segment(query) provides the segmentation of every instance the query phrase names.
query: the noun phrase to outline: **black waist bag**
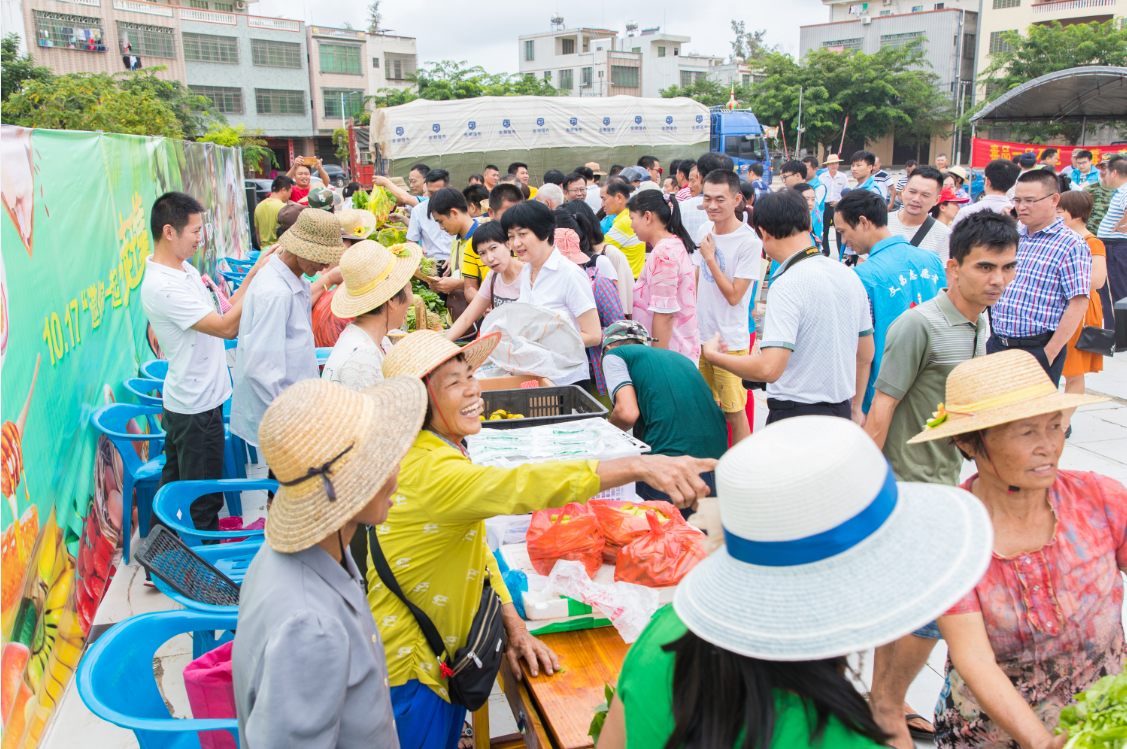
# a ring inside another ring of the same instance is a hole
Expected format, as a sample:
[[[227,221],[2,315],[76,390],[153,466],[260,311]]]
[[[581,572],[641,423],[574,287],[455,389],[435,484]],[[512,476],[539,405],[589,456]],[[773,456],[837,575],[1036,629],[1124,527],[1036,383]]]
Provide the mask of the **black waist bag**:
[[[479,605],[471,626],[466,645],[458,649],[451,659],[440,633],[424,611],[406,598],[394,576],[379,544],[374,527],[368,530],[372,559],[379,577],[389,590],[407,606],[418,623],[430,648],[438,659],[442,676],[447,679],[451,703],[465,707],[471,712],[479,709],[489,698],[501,666],[507,640],[501,615],[502,604],[499,596],[486,577]]]

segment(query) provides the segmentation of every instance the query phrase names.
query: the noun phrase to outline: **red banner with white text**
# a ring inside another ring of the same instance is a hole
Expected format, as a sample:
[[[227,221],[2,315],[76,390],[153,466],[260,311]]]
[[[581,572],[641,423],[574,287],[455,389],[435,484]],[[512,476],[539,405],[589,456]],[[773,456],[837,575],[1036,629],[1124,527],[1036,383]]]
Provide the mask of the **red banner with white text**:
[[[1124,146],[1054,146],[1018,143],[974,138],[972,142],[972,154],[971,167],[976,168],[983,168],[991,161],[997,159],[1009,159],[1027,152],[1035,152],[1039,160],[1042,152],[1049,148],[1056,148],[1061,154],[1057,165],[1058,171],[1065,166],[1070,165],[1073,150],[1087,150],[1091,152],[1093,163],[1098,163],[1105,153],[1114,153],[1124,150]]]

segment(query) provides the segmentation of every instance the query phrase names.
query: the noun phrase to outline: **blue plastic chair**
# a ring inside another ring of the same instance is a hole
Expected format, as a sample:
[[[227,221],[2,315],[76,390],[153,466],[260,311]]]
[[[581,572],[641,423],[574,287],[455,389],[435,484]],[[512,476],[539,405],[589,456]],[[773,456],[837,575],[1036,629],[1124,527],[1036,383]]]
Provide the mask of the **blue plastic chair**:
[[[243,273],[228,271],[219,271],[220,275],[231,285],[232,292],[237,291],[241,284],[245,279],[247,273]]]
[[[241,259],[226,257],[222,259],[229,267],[233,271],[241,273],[247,273],[257,260],[247,259]]]
[[[165,434],[154,417],[164,412],[161,406],[126,404],[107,404],[95,410],[91,417],[91,424],[107,437],[119,452],[123,465],[122,516],[123,559],[128,564],[130,547],[132,504],[130,500],[135,488],[138,511],[139,532],[142,537],[147,535],[150,523],[153,495],[165,463],[163,451]],[[127,425],[131,419],[143,419],[148,422],[149,434],[134,434],[128,432]],[[136,442],[150,442],[149,460],[143,462],[134,448]]]
[[[333,350],[333,347],[316,347],[316,355],[318,366],[323,367],[326,363]]]
[[[237,719],[176,719],[172,717],[158,687],[153,671],[153,661],[156,651],[169,639],[186,632],[229,631],[235,628],[238,620],[234,614],[218,615],[187,611],[168,611],[135,616],[110,628],[87,650],[78,667],[78,690],[83,701],[93,714],[106,721],[133,731],[141,747],[148,749],[200,749],[199,731],[228,731],[238,743]]]
[[[140,404],[163,406],[163,388],[165,383],[163,379],[135,378],[128,378],[123,383],[124,388],[132,393]],[[159,395],[152,395],[153,391],[157,391]]]
[[[234,544],[221,544],[197,547],[191,550],[196,553],[205,561],[240,586],[251,563],[263,544],[263,539],[261,537]],[[190,610],[214,614],[237,614],[238,606],[220,606],[199,602],[180,594],[154,574],[151,579],[157,589],[172,600]],[[198,657],[221,642],[216,642],[213,633],[202,633],[193,636],[193,656]]]
[[[160,380],[165,380],[167,376],[169,361],[162,359],[155,359],[141,363],[139,370],[142,376],[146,378]]]
[[[226,479],[217,481],[176,481],[162,486],[156,493],[153,503],[153,513],[162,524],[176,532],[186,545],[198,552],[205,540],[216,540],[260,536],[264,534],[263,530],[209,531],[196,529],[191,520],[190,509],[192,503],[201,496],[215,492],[222,492],[229,497],[232,493],[237,496],[240,492],[259,490],[277,491],[278,481],[270,479]]]

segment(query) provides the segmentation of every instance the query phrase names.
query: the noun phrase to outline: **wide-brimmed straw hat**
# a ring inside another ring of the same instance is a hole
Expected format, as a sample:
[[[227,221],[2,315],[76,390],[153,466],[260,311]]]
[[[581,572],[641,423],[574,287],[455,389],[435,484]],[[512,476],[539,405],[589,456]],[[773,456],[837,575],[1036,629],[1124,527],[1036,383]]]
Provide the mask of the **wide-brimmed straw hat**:
[[[934,419],[920,433],[908,440],[909,445],[982,430],[1021,419],[1108,400],[1106,396],[1060,393],[1032,353],[1014,349],[971,359],[956,366],[948,375],[944,402],[937,405]]]
[[[584,166],[586,168],[591,169],[594,175],[605,175],[606,171],[602,171],[598,162],[587,162]]]
[[[376,227],[376,218],[372,212],[360,209],[348,209],[335,214],[340,225],[342,239],[362,240],[368,239]]]
[[[428,330],[419,330],[409,334],[393,347],[392,351],[386,355],[383,361],[383,373],[385,378],[404,376],[422,378],[450,359],[460,354],[464,355],[472,373],[486,360],[496,347],[501,338],[501,332],[495,332],[480,338],[462,348],[449,341],[439,332]]]
[[[947,168],[947,173],[955,176],[962,180],[964,183],[968,180],[969,176],[966,170],[963,167],[955,165]]]
[[[279,239],[282,248],[294,255],[317,263],[332,264],[338,263],[344,250],[344,246],[340,233],[340,225],[333,213],[317,210],[302,210],[292,228],[288,229]]]
[[[420,263],[422,251],[418,244],[410,243],[395,246],[395,253],[374,241],[364,240],[347,249],[341,257],[340,264],[343,281],[331,300],[331,310],[337,318],[355,318],[384,304],[406,286]]]
[[[741,655],[775,661],[798,661],[830,658],[888,643],[930,622],[950,608],[980,580],[991,559],[993,529],[983,505],[972,494],[952,486],[897,482],[884,456],[859,426],[846,419],[827,416],[803,416],[781,421],[756,432],[726,452],[716,468],[717,498],[726,544],[694,568],[679,585],[672,605],[690,631],[716,646]]]
[[[825,160],[824,164],[837,163],[842,163],[842,161],[837,154],[832,154]]]
[[[266,519],[265,540],[274,550],[290,554],[308,548],[340,529],[368,503],[409,449],[422,425],[427,403],[426,388],[419,379],[403,377],[385,380],[362,394],[326,380],[310,379],[295,383],[273,401],[263,416],[258,433],[260,449],[280,485]]]

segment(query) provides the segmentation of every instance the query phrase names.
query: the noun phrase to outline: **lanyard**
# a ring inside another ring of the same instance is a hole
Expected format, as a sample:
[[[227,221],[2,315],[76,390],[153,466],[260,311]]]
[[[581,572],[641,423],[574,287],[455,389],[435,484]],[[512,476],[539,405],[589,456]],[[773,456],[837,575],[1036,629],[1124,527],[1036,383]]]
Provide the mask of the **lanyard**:
[[[774,284],[788,271],[797,264],[805,260],[822,254],[814,245],[801,251],[794,256],[784,265],[778,269],[771,280]]]

